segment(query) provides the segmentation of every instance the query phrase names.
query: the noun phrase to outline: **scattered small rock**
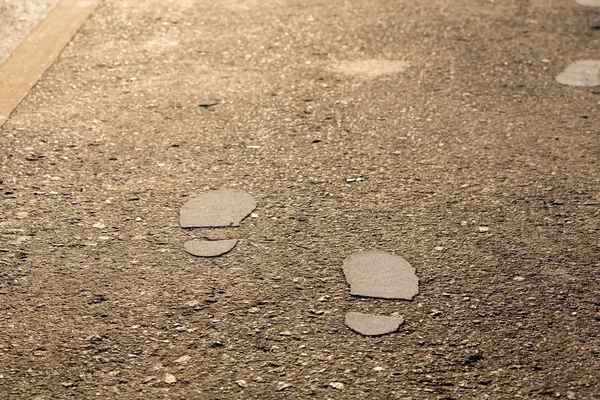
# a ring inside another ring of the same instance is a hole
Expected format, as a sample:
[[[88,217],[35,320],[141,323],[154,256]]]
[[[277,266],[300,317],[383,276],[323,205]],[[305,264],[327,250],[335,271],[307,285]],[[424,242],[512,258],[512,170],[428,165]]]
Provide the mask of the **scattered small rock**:
[[[340,382],[331,382],[330,381],[329,386],[335,389],[340,390],[344,389],[344,384]]]
[[[357,182],[361,182],[366,180],[366,179],[362,177],[358,177],[354,178],[352,177],[348,177],[350,178],[346,178],[346,182],[348,183]]]
[[[281,381],[277,383],[277,391],[282,391],[287,388],[292,387],[292,385]]]
[[[236,380],[235,383],[242,388],[246,388],[248,385],[246,380]]]
[[[177,378],[173,375],[169,373],[167,373],[164,378],[164,382],[168,384],[173,384],[177,382]]]
[[[192,358],[188,355],[184,355],[174,361],[176,363],[185,364]]]
[[[485,226],[481,226],[478,228],[479,232],[487,232],[489,231],[489,227]]]
[[[197,105],[201,108],[208,109],[212,107],[216,106],[220,104],[219,102],[212,102],[208,103],[201,103]]]

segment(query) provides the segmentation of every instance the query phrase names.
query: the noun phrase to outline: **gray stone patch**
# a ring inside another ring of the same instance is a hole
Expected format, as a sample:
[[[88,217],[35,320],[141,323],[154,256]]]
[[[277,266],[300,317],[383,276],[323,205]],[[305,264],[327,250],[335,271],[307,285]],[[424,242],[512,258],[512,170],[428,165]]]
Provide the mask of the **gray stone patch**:
[[[391,317],[365,314],[353,312],[346,313],[345,323],[349,328],[363,335],[372,336],[382,335],[395,332],[399,329],[400,325],[404,323],[404,319],[401,317]]]
[[[600,86],[600,61],[596,60],[579,60],[568,66],[564,71],[557,75],[556,79],[559,83],[572,86]]]
[[[600,8],[600,0],[576,0],[577,4],[588,7],[596,7]]]
[[[415,273],[415,269],[402,257],[392,255],[388,253],[380,251],[367,251],[352,255],[345,260],[343,266],[343,271],[350,286],[352,295],[370,297],[411,300],[418,292],[418,278]]]
[[[239,226],[240,222],[256,208],[257,204],[253,197],[249,194],[240,190],[235,190],[227,189],[210,192],[190,200],[182,206],[180,213],[180,224],[182,228],[193,228],[218,227]]]
[[[184,247],[185,251],[195,256],[202,257],[214,257],[222,255],[229,252],[235,247],[238,242],[237,238],[232,240],[219,240],[211,241],[197,240],[193,240],[185,242]]]

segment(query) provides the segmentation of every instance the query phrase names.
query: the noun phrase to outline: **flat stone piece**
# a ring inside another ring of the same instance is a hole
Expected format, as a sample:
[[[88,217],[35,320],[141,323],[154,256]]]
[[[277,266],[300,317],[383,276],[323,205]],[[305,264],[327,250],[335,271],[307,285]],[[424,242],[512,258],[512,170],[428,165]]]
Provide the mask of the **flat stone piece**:
[[[194,240],[189,241],[185,242],[184,247],[185,251],[195,256],[202,257],[214,257],[222,255],[229,252],[235,247],[238,242],[237,238],[232,240],[218,240],[214,241]]]
[[[382,335],[395,332],[399,329],[400,325],[404,323],[404,319],[401,317],[392,317],[376,315],[372,315],[353,312],[346,313],[345,323],[349,328],[363,335],[372,336]]]
[[[568,66],[564,71],[557,75],[556,79],[559,83],[572,86],[600,86],[600,60],[579,60]]]
[[[352,295],[370,297],[411,300],[418,292],[418,278],[415,273],[415,270],[406,260],[399,256],[395,256],[385,252],[379,251],[367,251],[354,254],[345,260],[343,266],[343,271],[350,286]]]
[[[576,0],[577,4],[588,7],[599,7],[600,9],[600,0]]]
[[[257,206],[256,202],[252,196],[246,192],[239,190],[226,189],[206,193],[190,200],[182,206],[180,213],[180,224],[182,228],[194,228],[239,226],[240,222],[254,210]]]

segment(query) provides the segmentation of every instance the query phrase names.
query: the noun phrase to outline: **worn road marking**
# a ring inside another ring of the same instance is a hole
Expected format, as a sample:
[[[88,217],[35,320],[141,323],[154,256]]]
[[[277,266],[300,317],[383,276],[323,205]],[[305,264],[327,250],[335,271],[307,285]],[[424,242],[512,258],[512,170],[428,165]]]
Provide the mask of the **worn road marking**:
[[[102,0],[61,0],[31,32],[0,67],[0,127],[38,81],[42,75],[56,60],[63,49]]]

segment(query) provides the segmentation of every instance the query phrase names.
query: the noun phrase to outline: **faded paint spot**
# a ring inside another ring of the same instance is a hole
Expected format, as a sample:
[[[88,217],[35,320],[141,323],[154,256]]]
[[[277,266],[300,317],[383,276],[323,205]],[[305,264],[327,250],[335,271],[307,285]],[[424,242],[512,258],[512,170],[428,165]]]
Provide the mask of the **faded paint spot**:
[[[600,86],[600,61],[596,60],[579,60],[568,66],[564,71],[557,75],[556,79],[559,83],[572,86]]]
[[[374,59],[368,59],[370,60],[342,61],[334,67],[334,71],[348,75],[360,76],[367,78],[373,78],[384,75],[388,75],[400,73],[406,70],[409,66],[409,62],[398,60]]]

